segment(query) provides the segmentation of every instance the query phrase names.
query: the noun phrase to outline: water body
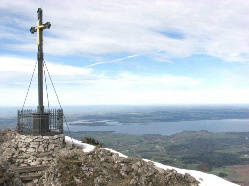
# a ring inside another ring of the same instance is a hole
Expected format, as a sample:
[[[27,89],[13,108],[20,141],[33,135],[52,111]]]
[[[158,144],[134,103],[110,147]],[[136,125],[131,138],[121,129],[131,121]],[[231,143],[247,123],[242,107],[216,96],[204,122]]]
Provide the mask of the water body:
[[[231,119],[227,120],[206,120],[192,121],[170,122],[162,122],[142,123],[138,123],[124,124],[116,122],[106,122],[109,126],[79,126],[69,125],[70,131],[112,131],[116,133],[125,133],[137,135],[148,134],[153,134],[170,135],[182,132],[183,131],[198,131],[205,130],[211,132],[249,132],[249,119]],[[78,120],[74,122],[79,122]],[[74,123],[73,121],[69,123]],[[65,132],[67,129],[65,127]]]

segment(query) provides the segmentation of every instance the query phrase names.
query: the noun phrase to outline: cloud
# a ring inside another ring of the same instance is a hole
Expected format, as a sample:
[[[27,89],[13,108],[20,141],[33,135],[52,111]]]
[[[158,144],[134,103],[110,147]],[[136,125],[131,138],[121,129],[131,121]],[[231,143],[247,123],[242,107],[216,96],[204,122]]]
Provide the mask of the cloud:
[[[47,62],[48,69],[51,75],[62,105],[107,105],[112,104],[128,105],[145,104],[183,104],[236,103],[249,103],[248,93],[249,91],[248,86],[234,89],[234,86],[230,87],[225,85],[220,87],[213,86],[207,87],[203,87],[204,79],[188,77],[189,76],[178,76],[170,74],[155,75],[151,74],[147,74],[146,76],[124,71],[119,73],[116,76],[103,73],[99,73],[93,69],[89,68],[74,67],[72,66]],[[26,59],[21,59],[14,57],[0,57],[0,63],[4,64],[0,70],[0,86],[1,90],[0,101],[1,105],[22,106],[27,90],[28,86],[35,63],[34,61]],[[26,106],[30,105],[35,106],[37,103],[37,74],[35,74],[27,100]],[[58,105],[52,86],[47,76],[50,105]],[[46,94],[46,89],[44,85],[44,105],[47,101]],[[234,74],[229,75],[233,80]],[[224,70],[223,74],[229,73]]]
[[[108,61],[97,62],[83,67],[81,68],[87,68],[98,65],[102,64],[111,63],[122,61],[126,59],[134,58],[137,57],[147,55],[151,53],[143,53],[145,54],[140,54],[132,55],[121,58],[116,59]],[[159,53],[161,51],[157,51],[152,53],[151,54]]]
[[[65,104],[76,104],[80,103],[82,104],[86,101],[90,103],[97,103],[101,104],[105,102],[104,100],[109,100],[115,97],[117,98],[121,95],[127,94],[124,98],[120,97],[120,100],[126,99],[128,95],[134,98],[140,94],[142,95],[146,92],[156,91],[155,92],[179,90],[187,90],[195,88],[202,84],[202,79],[194,79],[189,77],[179,76],[175,76],[170,74],[156,75],[147,75],[146,77],[142,75],[138,75],[128,72],[120,72],[116,76],[103,73],[101,74],[90,68],[73,67],[68,65],[56,64],[49,62],[45,62],[51,75],[57,91],[65,97]],[[0,70],[1,90],[3,90],[1,93],[1,104],[9,102],[10,105],[17,103],[20,105],[22,101],[21,98],[18,102],[14,102],[12,98],[18,95],[24,95],[17,98],[25,96],[35,64],[34,61],[26,59],[19,59],[15,57],[0,57],[0,63],[4,64]],[[36,103],[36,99],[34,95],[37,95],[37,68],[32,83],[30,96],[32,93],[30,105]],[[48,75],[47,78],[47,82],[50,90],[50,94],[53,94],[53,90]],[[56,104],[56,97],[51,98],[52,103]],[[112,100],[110,103],[115,104]],[[100,102],[96,101],[100,99]],[[45,93],[45,86],[44,91]]]
[[[44,53],[52,59],[56,59],[57,63],[50,61],[46,62],[63,104],[67,105],[82,104],[146,104],[189,103],[248,103],[248,83],[243,75],[248,74],[246,70],[238,70],[233,73],[230,66],[219,72],[224,65],[217,65],[217,71],[212,70],[216,67],[209,65],[214,62],[203,60],[199,63],[209,63],[204,68],[213,67],[203,76],[195,69],[202,69],[201,65],[193,69],[182,69],[181,62],[175,58],[185,58],[195,55],[213,56],[229,62],[248,62],[249,58],[249,15],[248,10],[249,2],[243,0],[213,1],[179,0],[170,0],[116,1],[112,0],[100,1],[95,0],[89,1],[69,1],[49,0],[39,1],[26,0],[20,1],[2,0],[0,6],[0,66],[0,84],[1,92],[0,105],[21,105],[26,93],[27,89],[36,61],[22,56],[37,51],[36,42],[36,34],[30,35],[29,28],[36,25],[37,17],[36,9],[42,5],[44,13],[43,22],[51,21],[52,26],[50,30],[44,30]],[[110,69],[104,71],[102,66],[95,66],[105,63],[115,63],[119,61],[135,57],[139,58],[136,62],[143,71],[138,71],[132,67],[119,69],[109,64]],[[36,105],[37,87],[37,78],[35,74],[27,104]],[[161,62],[176,63],[171,66],[156,64],[153,68],[169,68],[166,73],[162,75],[163,69],[149,71],[155,61]],[[83,67],[83,58],[98,59],[90,65]],[[63,61],[63,58],[81,67],[75,67],[70,64],[66,65],[57,61]],[[51,97],[52,104],[56,104],[56,98]],[[216,72],[218,77],[213,77]],[[74,62],[75,57],[79,61]],[[115,55],[117,59],[112,60]],[[217,60],[214,65],[218,64]]]
[[[75,55],[80,54],[95,55],[115,53],[128,53],[132,54],[152,52],[160,50],[164,55],[166,60],[173,57],[186,57],[196,54],[205,54],[218,57],[228,61],[236,61],[243,62],[248,61],[249,57],[248,27],[249,16],[247,8],[249,6],[249,2],[243,0],[217,1],[215,3],[211,1],[185,1],[181,0],[167,1],[162,0],[152,1],[116,1],[112,0],[104,1],[62,1],[57,0],[51,1],[46,0],[41,2],[26,0],[20,2],[4,0],[1,4],[0,10],[4,12],[0,19],[2,25],[16,24],[18,30],[26,29],[28,33],[30,27],[35,25],[37,17],[36,10],[42,2],[44,13],[44,22],[49,21],[52,23],[51,29],[44,31],[45,39],[45,52],[55,55],[66,55],[70,54]],[[15,50],[30,51],[36,40],[35,36],[28,36],[33,39],[22,38],[23,33],[10,32],[18,37],[13,37],[13,43],[9,44],[2,44],[3,47]],[[161,33],[168,33],[182,35],[180,39],[170,37]],[[7,35],[8,29],[3,29],[0,35]],[[21,38],[22,42],[20,47],[15,38]]]
[[[0,71],[1,72],[0,77],[1,85],[4,86],[11,85],[9,84],[14,84],[22,86],[30,81],[31,76],[34,70],[35,64],[36,62],[29,59],[21,59],[17,57],[0,57],[1,68]],[[49,62],[45,64],[47,66],[52,77],[54,77],[55,81],[59,83],[64,83],[66,82],[70,84],[74,81],[79,81],[79,80],[83,81],[89,79],[94,79],[94,77],[90,68],[86,69],[75,67],[69,65],[65,65],[50,63]],[[36,65],[35,77],[36,79],[38,67]],[[44,69],[47,69],[45,66]]]

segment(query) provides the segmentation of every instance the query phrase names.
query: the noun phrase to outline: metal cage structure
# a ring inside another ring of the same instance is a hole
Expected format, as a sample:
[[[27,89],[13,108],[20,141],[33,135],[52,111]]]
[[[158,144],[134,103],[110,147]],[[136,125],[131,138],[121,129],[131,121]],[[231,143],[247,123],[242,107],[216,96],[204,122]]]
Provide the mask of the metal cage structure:
[[[26,135],[44,135],[48,136],[51,135],[62,134],[63,132],[63,110],[61,109],[46,109],[44,113],[40,113],[35,110],[28,109],[26,110],[18,110],[18,120],[17,127],[18,133]]]

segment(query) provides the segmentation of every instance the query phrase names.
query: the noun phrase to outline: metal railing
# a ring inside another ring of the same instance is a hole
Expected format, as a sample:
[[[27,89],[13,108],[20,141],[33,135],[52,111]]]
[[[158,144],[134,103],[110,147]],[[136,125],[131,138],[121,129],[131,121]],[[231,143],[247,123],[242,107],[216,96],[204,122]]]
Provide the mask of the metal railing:
[[[63,110],[61,109],[52,109],[44,110],[46,111],[42,114],[38,114],[36,110],[27,109],[29,110],[18,110],[18,120],[17,127],[18,133],[22,134],[37,135],[54,135],[63,133]],[[44,127],[43,125],[48,125]],[[38,126],[37,124],[38,121]]]

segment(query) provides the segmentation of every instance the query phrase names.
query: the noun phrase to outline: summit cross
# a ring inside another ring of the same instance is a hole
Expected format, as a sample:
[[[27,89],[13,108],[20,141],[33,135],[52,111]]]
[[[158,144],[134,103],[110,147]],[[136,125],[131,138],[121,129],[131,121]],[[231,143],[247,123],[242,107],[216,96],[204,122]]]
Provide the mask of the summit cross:
[[[31,27],[30,30],[31,34],[37,33],[37,39],[38,51],[37,55],[38,71],[38,103],[37,110],[30,110],[32,109],[23,110],[24,106],[28,93],[28,91],[23,105],[22,110],[18,110],[18,120],[17,125],[18,133],[28,135],[40,135],[44,136],[44,135],[48,136],[52,135],[63,134],[63,109],[50,109],[48,103],[48,109],[44,110],[43,99],[43,71],[45,75],[43,55],[43,29],[50,29],[51,25],[50,22],[43,24],[42,19],[42,9],[38,8],[37,14],[38,14],[37,27]],[[34,72],[33,71],[31,82],[33,77]],[[28,89],[29,92],[30,85]],[[50,78],[52,83],[51,76]],[[48,71],[47,66],[46,69]]]
[[[44,114],[43,97],[43,29],[50,29],[51,25],[50,22],[48,22],[44,24],[42,22],[42,9],[40,8],[38,8],[37,14],[38,12],[38,17],[37,26],[35,27],[31,27],[30,31],[32,35],[35,32],[37,32],[37,37],[38,51],[37,55],[38,67],[38,103],[37,112],[42,114],[43,112]]]

